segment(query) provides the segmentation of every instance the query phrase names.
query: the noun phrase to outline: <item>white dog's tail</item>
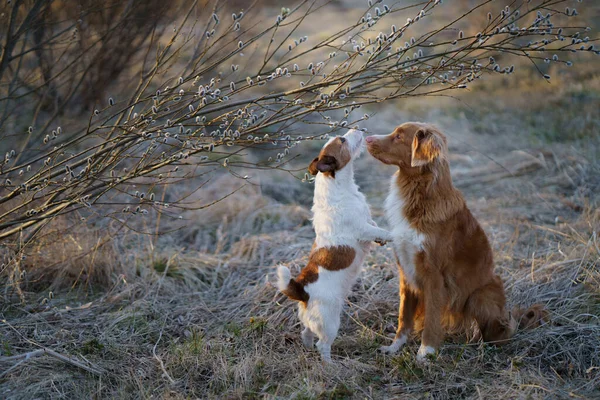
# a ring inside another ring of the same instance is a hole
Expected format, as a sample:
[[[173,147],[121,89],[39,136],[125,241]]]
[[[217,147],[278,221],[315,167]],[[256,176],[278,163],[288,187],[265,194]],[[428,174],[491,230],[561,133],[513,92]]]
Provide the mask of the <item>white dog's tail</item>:
[[[280,265],[277,269],[277,277],[278,275],[277,285],[278,289],[288,297],[293,300],[307,302],[309,298],[309,294],[304,290],[304,285],[291,278],[291,272],[286,266]]]
[[[281,265],[277,267],[277,274],[278,278],[277,285],[278,289],[282,292],[286,290],[289,282],[291,278],[291,273],[289,269],[285,266]]]

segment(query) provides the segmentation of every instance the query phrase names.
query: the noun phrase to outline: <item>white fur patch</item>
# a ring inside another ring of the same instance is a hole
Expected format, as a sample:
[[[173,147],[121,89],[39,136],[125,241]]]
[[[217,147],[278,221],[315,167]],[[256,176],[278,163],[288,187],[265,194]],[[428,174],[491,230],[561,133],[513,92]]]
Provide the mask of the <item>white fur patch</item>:
[[[390,186],[390,190],[385,202],[385,211],[394,241],[393,248],[402,270],[407,281],[411,286],[416,287],[415,255],[422,250],[425,236],[411,227],[409,222],[405,217],[403,211],[404,201],[397,185],[397,172],[392,178]]]
[[[291,278],[291,273],[289,269],[285,266],[281,265],[277,267],[277,287],[280,291],[284,291],[287,289],[289,282]]]
[[[345,245],[355,247],[363,242],[369,243],[372,239],[368,237],[366,230],[372,227],[370,209],[365,197],[360,191],[354,180],[353,165],[352,161],[342,169],[336,172],[335,180],[320,173],[316,176],[314,197],[312,210],[313,214],[313,225],[316,235],[316,241],[317,247],[321,247]]]
[[[381,351],[388,354],[393,354],[397,352],[407,341],[407,335],[403,335],[399,338],[394,340],[391,345],[387,346],[384,346],[380,347],[380,351]]]
[[[425,346],[421,344],[416,357],[417,361],[422,362],[427,361],[427,356],[436,352],[434,348],[430,346]]]

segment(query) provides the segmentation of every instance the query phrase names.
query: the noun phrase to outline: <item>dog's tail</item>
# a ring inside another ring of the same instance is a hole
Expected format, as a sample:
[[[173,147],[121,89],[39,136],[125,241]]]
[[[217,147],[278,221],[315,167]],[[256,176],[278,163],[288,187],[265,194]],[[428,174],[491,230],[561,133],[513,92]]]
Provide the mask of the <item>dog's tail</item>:
[[[299,283],[295,280],[291,278],[291,272],[286,266],[280,265],[277,269],[277,288],[289,298],[293,300],[304,302],[308,302],[309,298],[309,294],[304,290],[304,286]]]
[[[517,307],[514,308],[511,313],[511,317],[515,319],[517,323],[518,329],[532,329],[541,326],[544,322],[548,322],[548,311],[540,304],[536,304],[524,309]]]
[[[497,275],[488,284],[478,289],[471,294],[465,305],[465,310],[467,314],[475,319],[479,328],[479,334],[475,335],[475,338],[482,337],[484,341],[499,344],[507,343],[509,340],[519,328],[526,329],[532,329],[541,325],[547,320],[547,312],[542,305],[537,304],[525,309],[517,308],[513,309],[511,313],[505,308],[506,303],[502,280]]]

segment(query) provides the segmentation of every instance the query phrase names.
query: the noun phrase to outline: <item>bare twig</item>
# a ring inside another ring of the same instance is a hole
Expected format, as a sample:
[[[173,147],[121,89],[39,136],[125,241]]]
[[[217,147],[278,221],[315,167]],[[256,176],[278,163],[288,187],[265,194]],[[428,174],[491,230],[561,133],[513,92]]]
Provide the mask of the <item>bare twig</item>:
[[[0,374],[0,377],[5,376],[25,362],[39,356],[46,354],[91,373],[98,375],[102,375],[105,371],[97,367],[86,365],[71,357],[59,353],[51,349],[43,347],[45,348],[14,356],[0,358],[0,363],[9,361],[22,360],[17,363]]]

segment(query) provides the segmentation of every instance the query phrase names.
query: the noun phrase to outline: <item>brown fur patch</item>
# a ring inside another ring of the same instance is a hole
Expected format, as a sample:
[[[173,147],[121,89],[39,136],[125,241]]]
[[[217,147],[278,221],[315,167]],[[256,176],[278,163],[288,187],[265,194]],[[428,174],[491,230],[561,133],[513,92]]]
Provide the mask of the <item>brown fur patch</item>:
[[[319,156],[314,159],[309,166],[308,170],[311,175],[315,175],[319,172],[323,173],[328,176],[335,178],[335,172],[345,167],[351,161],[351,155],[348,143],[343,137],[337,137],[326,145],[320,152]]]
[[[318,171],[319,172],[317,168],[317,164],[319,160],[319,157],[317,157],[313,159],[308,168],[308,172],[312,175],[317,175]]]
[[[331,247],[323,247],[314,251],[311,257],[316,264],[329,271],[336,271],[348,268],[354,260],[356,253],[353,247],[347,246],[335,246]]]
[[[419,128],[413,138],[411,149],[411,166],[414,167],[423,166],[435,160],[435,159],[443,154],[445,144],[445,140],[442,135],[441,135],[431,128]]]
[[[290,279],[287,288],[282,292],[290,299],[303,302],[307,302],[309,299],[309,295],[304,289],[304,285],[294,279]]]
[[[318,270],[319,266],[327,270],[336,271],[348,268],[354,260],[356,252],[351,246],[334,246],[317,248],[314,244],[309,257],[309,261],[295,280],[303,286],[315,282],[318,278]]]

